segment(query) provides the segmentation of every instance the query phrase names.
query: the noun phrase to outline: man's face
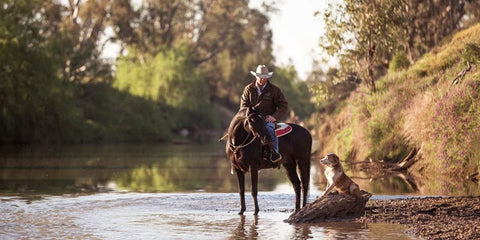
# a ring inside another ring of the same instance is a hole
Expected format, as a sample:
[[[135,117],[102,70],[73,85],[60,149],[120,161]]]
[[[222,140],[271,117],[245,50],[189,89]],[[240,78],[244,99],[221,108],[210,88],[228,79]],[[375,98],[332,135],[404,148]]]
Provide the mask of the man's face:
[[[256,80],[257,85],[261,87],[262,87],[268,82],[268,78],[263,78],[257,77]]]

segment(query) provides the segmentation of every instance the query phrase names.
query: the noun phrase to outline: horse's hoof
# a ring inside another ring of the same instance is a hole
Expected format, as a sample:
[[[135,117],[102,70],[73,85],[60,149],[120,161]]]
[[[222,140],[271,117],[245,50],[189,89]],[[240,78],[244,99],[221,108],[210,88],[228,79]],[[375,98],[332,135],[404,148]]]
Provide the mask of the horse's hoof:
[[[244,211],[243,209],[242,211],[238,212],[238,215],[243,215]]]
[[[256,216],[258,215],[259,211],[260,210],[256,210],[253,215]]]

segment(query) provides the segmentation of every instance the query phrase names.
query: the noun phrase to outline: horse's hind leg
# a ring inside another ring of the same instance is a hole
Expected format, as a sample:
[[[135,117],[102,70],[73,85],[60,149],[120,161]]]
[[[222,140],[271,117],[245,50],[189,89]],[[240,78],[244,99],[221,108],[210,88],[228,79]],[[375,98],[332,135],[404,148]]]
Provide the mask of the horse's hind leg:
[[[292,160],[293,161],[286,160],[286,162],[285,167],[287,171],[287,175],[293,186],[295,193],[296,198],[295,203],[295,211],[299,210],[300,208],[300,204],[301,190],[300,181],[296,171],[296,165],[294,161]]]
[[[240,212],[237,214],[242,215],[246,209],[245,200],[245,179],[244,172],[238,169],[236,169],[236,173],[238,181],[238,189],[240,197],[241,207]]]
[[[304,208],[307,202],[309,188],[310,174],[310,156],[307,157],[303,160],[305,161],[299,161],[299,168],[301,180],[303,196],[302,208],[303,206]]]
[[[258,187],[258,171],[251,169],[251,173],[252,191],[252,195],[254,203],[255,208],[254,213],[254,215],[257,215],[259,211],[258,200],[257,201]]]

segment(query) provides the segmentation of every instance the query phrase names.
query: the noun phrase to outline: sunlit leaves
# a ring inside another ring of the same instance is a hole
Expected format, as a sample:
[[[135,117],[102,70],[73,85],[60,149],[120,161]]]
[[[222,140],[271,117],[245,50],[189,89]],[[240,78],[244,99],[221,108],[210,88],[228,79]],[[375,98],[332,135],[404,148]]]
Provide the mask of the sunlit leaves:
[[[124,90],[134,95],[138,96],[174,107],[178,108],[195,109],[199,106],[208,102],[208,89],[204,78],[194,68],[188,56],[185,48],[174,49],[159,53],[152,59],[143,63],[126,58],[119,60],[117,74],[113,86],[121,90]]]

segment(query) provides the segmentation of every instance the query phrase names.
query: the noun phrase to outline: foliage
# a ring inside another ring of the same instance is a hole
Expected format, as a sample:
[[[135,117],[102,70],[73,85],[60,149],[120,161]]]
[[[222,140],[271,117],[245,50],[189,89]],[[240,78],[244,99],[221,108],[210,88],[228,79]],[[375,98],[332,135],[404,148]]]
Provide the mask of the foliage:
[[[119,60],[117,68],[117,74],[113,83],[113,87],[131,94],[167,107],[170,111],[171,118],[170,122],[173,129],[177,130],[183,127],[214,128],[218,126],[218,120],[214,119],[216,114],[208,107],[208,87],[205,78],[194,68],[185,48],[167,50],[157,55],[150,61],[146,61],[144,65],[133,58],[126,57]]]
[[[0,5],[0,55],[2,80],[0,84],[0,142],[88,142],[111,141],[164,141],[185,128],[192,133],[220,128],[221,117],[218,109],[237,109],[240,94],[243,86],[252,80],[249,72],[259,63],[267,64],[274,69],[271,42],[272,33],[268,26],[269,20],[265,13],[248,7],[248,1],[202,1],[179,0],[142,1],[138,6],[127,0],[85,1],[19,1],[3,0]],[[304,117],[311,113],[306,86],[296,79],[293,83],[285,84],[286,91],[292,95],[291,102]],[[120,47],[120,56],[116,62],[100,57],[105,45],[116,42]],[[296,72],[292,72],[287,78],[297,79]]]
[[[450,177],[466,176],[478,171],[480,165],[478,160],[479,152],[478,147],[480,142],[479,97],[480,75],[475,65],[456,84],[452,84],[453,79],[461,72],[467,69],[467,58],[471,64],[476,58],[476,47],[480,42],[480,25],[478,24],[470,28],[459,32],[447,39],[446,44],[436,47],[408,69],[390,73],[379,80],[377,92],[369,93],[366,86],[358,87],[346,101],[348,103],[334,115],[325,117],[322,121],[322,138],[329,139],[326,143],[322,143],[325,147],[324,151],[336,150],[338,155],[349,156],[349,161],[362,161],[369,158],[391,162],[399,162],[413,149],[418,149],[417,160],[420,160],[413,167],[424,174],[442,178],[446,184],[450,182]],[[333,148],[333,143],[343,142],[344,148]]]
[[[133,95],[142,97],[146,99],[165,104],[172,107],[194,109],[203,104],[208,103],[208,91],[205,79],[196,70],[188,57],[188,52],[183,48],[178,49],[171,49],[156,55],[152,60],[148,60],[143,64],[140,62],[127,58],[122,58],[118,61],[116,77],[112,87],[127,91]]]
[[[228,16],[232,13],[225,13],[225,11],[233,11],[239,13],[233,18],[230,17],[226,20],[217,19],[209,24],[214,26],[218,26],[217,22],[227,22],[232,24],[228,31],[224,30],[225,38],[230,40],[229,45],[224,47],[218,52],[216,56],[211,58],[207,64],[201,64],[200,69],[208,81],[210,95],[210,99],[215,102],[224,103],[238,108],[241,94],[245,85],[249,84],[253,79],[249,72],[255,69],[257,65],[262,64],[269,66],[270,70],[274,68],[272,52],[272,33],[268,26],[269,20],[266,15],[256,10],[246,8],[245,2],[241,1],[226,1],[238,5],[234,11],[231,6],[222,10],[218,8],[219,14]],[[208,38],[213,38],[211,41],[218,38],[210,33]],[[205,35],[204,40],[208,39]]]
[[[189,0],[175,1],[163,0],[159,1],[143,1],[137,10],[123,0],[119,6],[115,6],[116,11],[111,10],[115,35],[115,40],[120,43],[129,51],[135,50],[134,54],[127,54],[132,58],[136,58],[141,64],[145,64],[160,53],[174,49],[185,48],[192,68],[196,68],[207,80],[209,100],[215,103],[219,102],[237,106],[243,86],[250,82],[248,72],[253,69],[259,64],[273,65],[271,31],[268,26],[269,20],[265,14],[254,9],[248,8],[248,1],[212,1],[208,0],[194,1]]]
[[[354,148],[353,147],[353,134],[351,126],[346,128],[342,129],[335,137],[332,148],[333,152],[337,152],[342,154],[338,156],[341,158],[339,159],[350,159],[353,154],[352,152]]]
[[[391,52],[404,52],[409,62],[412,63],[450,34],[462,26],[465,21],[473,22],[478,21],[476,3],[461,0],[453,1],[424,1],[406,0],[384,1],[377,0],[371,1],[347,0],[342,3],[332,4],[322,14],[327,27],[326,34],[322,38],[320,44],[326,52],[339,58],[342,72],[358,75],[369,87],[372,92],[376,90],[375,82],[383,75],[392,58]],[[400,67],[404,67],[405,59],[397,59],[390,65],[394,68],[401,61]]]
[[[40,6],[41,1],[27,2],[21,1],[14,4],[10,2],[4,3],[0,10],[1,21],[0,36],[0,60],[1,64],[0,71],[2,78],[0,82],[0,127],[0,142],[9,142],[40,141],[59,141],[58,136],[65,135],[74,128],[74,122],[71,118],[75,113],[73,108],[72,88],[67,84],[62,83],[54,74],[54,63],[49,59],[47,51],[42,45],[43,39],[39,36],[40,24],[34,13]]]
[[[348,0],[342,4],[330,5],[328,9],[323,15],[327,28],[326,34],[321,40],[320,45],[331,55],[337,56],[349,61],[357,65],[356,70],[372,91],[376,91],[375,81],[378,76],[374,71],[377,65],[381,65],[381,61],[389,57],[389,53],[397,47],[399,29],[400,28],[402,0],[390,1],[368,1]]]
[[[275,68],[275,72],[274,76],[271,81],[276,85],[281,88],[289,104],[289,108],[295,112],[295,114],[301,118],[306,118],[312,113],[314,105],[309,101],[309,91],[306,83],[297,78],[297,74],[293,66],[289,67],[279,67]]]
[[[405,53],[401,51],[399,52],[397,52],[392,58],[389,64],[389,72],[394,72],[408,68],[410,65],[410,63]]]
[[[432,135],[429,141],[437,153],[435,157],[438,159],[438,167],[440,171],[456,175],[465,173],[466,168],[470,161],[477,161],[471,158],[473,153],[477,151],[475,148],[476,141],[480,138],[480,123],[478,119],[480,115],[480,79],[471,79],[458,88],[453,89],[440,98],[435,105],[435,113],[431,120],[432,125],[431,128]]]
[[[88,83],[97,81],[108,82],[111,78],[111,73],[110,66],[100,58],[101,52],[105,43],[101,36],[105,34],[106,23],[108,19],[107,11],[115,1],[110,0],[100,1],[84,1],[74,0],[64,4],[53,1],[43,1],[39,14],[42,27],[40,35],[46,39],[45,45],[49,50],[49,58],[53,60],[56,64],[56,72],[59,78],[64,81],[77,83]]]
[[[127,93],[121,92],[104,83],[90,84],[83,87],[84,97],[78,100],[77,104],[83,111],[81,118],[83,122],[83,130],[75,136],[74,140],[85,142],[140,141],[160,141],[168,139],[172,136],[172,123],[164,112],[162,106],[142,98],[133,96]]]
[[[480,2],[471,0],[473,1],[466,1],[465,4],[465,9],[466,17],[463,19],[462,20],[465,27],[469,27],[474,25],[480,21]]]
[[[476,44],[468,43],[465,48],[465,49],[462,53],[462,59],[466,62],[468,62],[472,64],[478,64],[480,61],[480,45]]]
[[[330,113],[334,111],[337,107],[342,106],[342,102],[346,99],[353,90],[355,90],[359,83],[359,79],[354,75],[344,76],[340,76],[341,72],[336,68],[329,68],[326,74],[320,69],[314,69],[310,74],[307,79],[308,84],[313,95],[312,100],[315,104],[317,108],[320,112],[325,112]],[[347,80],[342,81],[343,77]]]

